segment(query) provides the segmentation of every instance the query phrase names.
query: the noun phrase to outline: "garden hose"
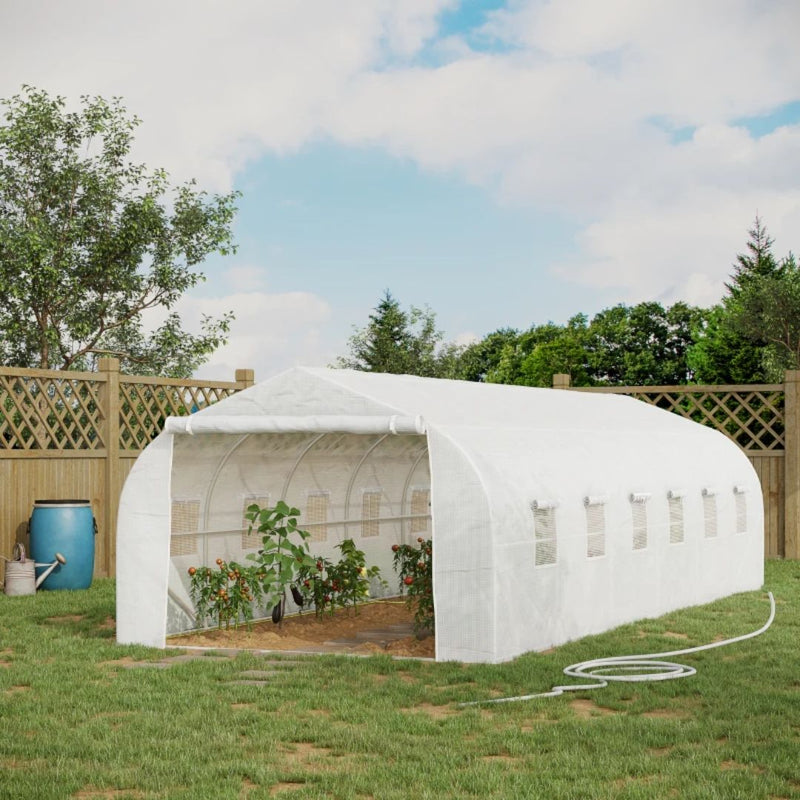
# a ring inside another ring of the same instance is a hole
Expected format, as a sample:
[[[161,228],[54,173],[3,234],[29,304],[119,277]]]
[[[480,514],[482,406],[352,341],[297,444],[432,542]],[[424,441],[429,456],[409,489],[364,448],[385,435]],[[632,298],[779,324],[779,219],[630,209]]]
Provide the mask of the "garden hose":
[[[725,646],[753,638],[765,632],[772,624],[775,614],[775,602],[772,592],[769,592],[770,612],[767,622],[759,629],[747,634],[690,648],[666,652],[593,659],[571,665],[563,670],[564,674],[573,678],[591,680],[595,683],[554,686],[549,692],[460,703],[459,707],[520,701],[538,698],[555,697],[570,691],[583,691],[607,687],[610,682],[635,682],[660,681],[688,677],[696,673],[696,668],[661,659],[690,654]]]

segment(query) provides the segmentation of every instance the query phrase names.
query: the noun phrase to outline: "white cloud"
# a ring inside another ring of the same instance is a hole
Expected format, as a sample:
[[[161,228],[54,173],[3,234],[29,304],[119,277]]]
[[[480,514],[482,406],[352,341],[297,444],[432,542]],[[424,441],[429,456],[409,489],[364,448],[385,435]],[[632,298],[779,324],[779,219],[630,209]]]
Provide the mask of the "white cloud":
[[[326,301],[312,294],[303,292],[272,294],[264,292],[250,292],[245,294],[233,294],[217,298],[184,298],[178,308],[187,325],[198,324],[202,314],[219,315],[221,310],[235,309],[236,318],[233,324],[228,344],[216,351],[208,363],[198,370],[198,377],[232,378],[236,368],[253,368],[258,380],[293,366],[324,366],[332,361],[335,354],[332,350],[328,326],[331,320],[331,310]]]
[[[235,265],[228,268],[223,279],[234,292],[245,292],[256,291],[265,288],[267,277],[267,270],[262,267],[242,264],[243,265]]]
[[[180,315],[185,330],[199,334],[203,315],[218,318],[231,309],[235,314],[227,344],[216,351],[207,363],[197,371],[195,377],[233,381],[236,369],[254,369],[258,381],[293,366],[324,366],[333,362],[344,346],[344,336],[334,328],[332,309],[325,300],[313,294],[302,292],[272,293],[264,291],[242,291],[219,296],[203,297],[183,296],[172,309]],[[146,328],[153,331],[163,320],[167,312],[163,309],[155,309],[144,316]]]
[[[744,249],[746,234],[757,212],[768,223],[769,231],[776,240],[776,256],[784,255],[791,247],[800,210],[800,189],[793,177],[800,173],[800,126],[778,130],[774,134],[755,140],[743,129],[724,126],[711,126],[699,129],[692,141],[670,149],[659,162],[650,166],[643,184],[607,198],[608,204],[603,215],[584,229],[580,238],[582,256],[580,263],[558,265],[559,274],[590,286],[618,288],[621,299],[633,302],[656,297],[670,303],[680,299],[701,305],[717,302],[729,277],[735,253]]]
[[[0,10],[0,97],[7,97],[26,83],[74,98],[84,94],[121,95],[129,108],[145,121],[137,133],[137,155],[148,164],[166,166],[177,179],[196,177],[202,185],[218,190],[229,189],[235,171],[266,149],[293,151],[310,137],[320,134],[327,110],[353,77],[382,61],[388,55],[407,58],[434,32],[436,15],[453,0],[338,0],[292,0],[219,2],[214,0],[141,0],[135,4],[80,0],[66,4],[39,0],[6,0]]]

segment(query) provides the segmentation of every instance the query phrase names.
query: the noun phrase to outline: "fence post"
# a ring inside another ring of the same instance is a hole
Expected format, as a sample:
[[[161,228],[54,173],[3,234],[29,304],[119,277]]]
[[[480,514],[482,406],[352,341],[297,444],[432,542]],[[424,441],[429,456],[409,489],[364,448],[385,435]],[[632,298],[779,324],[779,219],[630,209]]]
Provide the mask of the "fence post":
[[[255,374],[253,369],[235,369],[235,381],[240,384],[239,389],[244,389],[253,386],[255,382]]]
[[[785,401],[784,490],[785,494],[784,507],[784,533],[785,537],[784,558],[796,559],[800,558],[800,537],[798,533],[800,526],[800,370],[785,371],[784,383]]]
[[[571,376],[568,374],[558,373],[553,375],[552,389],[560,389],[562,390],[569,389],[571,385]]]
[[[104,422],[103,433],[106,454],[104,483],[104,518],[99,533],[103,537],[105,558],[104,563],[105,575],[111,577],[115,574],[115,544],[116,520],[118,511],[120,490],[119,481],[119,419],[120,413],[119,376],[120,364],[119,359],[111,357],[98,358],[98,371],[106,376],[100,395]]]

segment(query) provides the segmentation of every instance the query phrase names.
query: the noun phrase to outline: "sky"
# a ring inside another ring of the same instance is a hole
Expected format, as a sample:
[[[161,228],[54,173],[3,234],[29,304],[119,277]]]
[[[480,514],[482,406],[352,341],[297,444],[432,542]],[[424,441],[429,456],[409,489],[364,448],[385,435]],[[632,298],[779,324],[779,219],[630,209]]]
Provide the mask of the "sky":
[[[623,303],[684,301],[706,307],[718,301],[757,214],[767,226],[779,258],[800,247],[800,2],[789,0],[299,0],[145,0],[110,3],[105,0],[0,0],[0,97],[11,97],[26,83],[77,104],[81,95],[119,96],[140,120],[133,159],[166,169],[175,185],[192,178],[209,193],[242,192],[235,227],[236,255],[210,258],[202,267],[207,279],[177,304],[188,329],[197,331],[202,315],[236,314],[230,339],[195,376],[231,381],[235,368],[253,368],[259,381],[295,365],[325,366],[347,352],[347,339],[368,317],[387,289],[405,307],[431,308],[446,340],[465,343],[504,327],[522,329]]]

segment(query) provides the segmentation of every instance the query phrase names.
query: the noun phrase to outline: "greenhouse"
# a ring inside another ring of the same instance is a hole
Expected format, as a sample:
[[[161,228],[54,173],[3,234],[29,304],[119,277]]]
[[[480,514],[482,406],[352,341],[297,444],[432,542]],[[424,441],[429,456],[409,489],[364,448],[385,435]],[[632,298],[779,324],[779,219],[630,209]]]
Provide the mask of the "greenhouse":
[[[141,454],[126,481],[120,503],[117,548],[117,641],[163,647],[168,635],[197,627],[189,591],[187,567],[212,564],[217,558],[243,560],[260,547],[260,539],[250,533],[243,513],[249,504],[273,505],[280,499],[299,509],[312,552],[331,557],[341,540],[351,538],[390,583],[385,592],[396,595],[391,545],[432,538],[436,660],[498,663],[628,622],[760,587],[763,581],[763,503],[758,479],[746,455],[723,434],[637,400],[621,396],[326,369],[294,368],[187,417],[169,418],[162,433]]]

